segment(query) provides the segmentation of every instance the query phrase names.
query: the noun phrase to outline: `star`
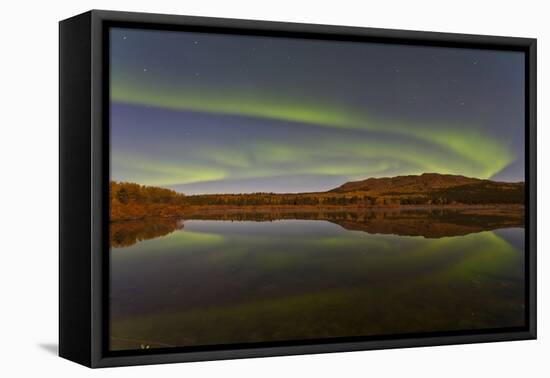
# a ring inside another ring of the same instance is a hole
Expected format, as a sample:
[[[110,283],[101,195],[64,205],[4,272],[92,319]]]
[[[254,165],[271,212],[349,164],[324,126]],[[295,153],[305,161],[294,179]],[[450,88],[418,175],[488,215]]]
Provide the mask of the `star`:
[[[147,72],[147,68],[143,68],[143,72]]]
[[[198,41],[194,41],[194,43],[196,46],[199,42]]]
[[[127,36],[123,36],[122,39],[125,40],[127,39]]]
[[[473,65],[477,65],[479,63],[477,61],[473,61]]]

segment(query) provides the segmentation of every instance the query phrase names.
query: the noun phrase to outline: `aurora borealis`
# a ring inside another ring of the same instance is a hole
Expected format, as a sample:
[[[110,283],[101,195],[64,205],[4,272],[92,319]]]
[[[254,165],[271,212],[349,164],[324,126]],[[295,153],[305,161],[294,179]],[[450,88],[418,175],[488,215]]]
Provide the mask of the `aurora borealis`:
[[[516,52],[313,40],[113,28],[111,32],[111,179],[172,188],[185,193],[296,192],[328,190],[345,182],[367,178],[429,172],[447,173],[506,181],[524,181],[524,54]]]

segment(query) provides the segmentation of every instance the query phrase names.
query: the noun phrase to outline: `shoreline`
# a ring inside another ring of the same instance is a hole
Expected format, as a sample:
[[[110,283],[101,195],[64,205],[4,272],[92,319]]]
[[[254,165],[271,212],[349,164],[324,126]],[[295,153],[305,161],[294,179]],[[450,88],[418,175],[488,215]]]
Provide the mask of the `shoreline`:
[[[478,211],[482,213],[493,212],[502,213],[522,211],[526,208],[524,204],[490,204],[478,205],[451,204],[447,205],[389,205],[353,206],[337,205],[319,206],[307,205],[297,206],[289,205],[267,206],[219,206],[215,205],[193,206],[185,207],[179,212],[167,215],[147,215],[140,217],[131,217],[120,219],[109,219],[109,223],[118,223],[136,221],[155,218],[176,219],[188,218],[200,215],[211,216],[220,215],[243,214],[259,214],[278,213],[282,214],[303,213],[332,213],[343,212],[356,213],[379,212],[424,211],[437,211],[448,210],[457,212],[470,211]]]

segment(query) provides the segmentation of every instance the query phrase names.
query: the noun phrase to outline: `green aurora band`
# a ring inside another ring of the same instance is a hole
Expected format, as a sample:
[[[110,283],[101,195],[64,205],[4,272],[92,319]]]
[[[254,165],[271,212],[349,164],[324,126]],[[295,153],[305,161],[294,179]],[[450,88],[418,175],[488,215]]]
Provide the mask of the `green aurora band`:
[[[290,163],[308,160],[313,161],[316,154],[346,153],[361,159],[383,159],[415,165],[416,169],[411,174],[427,172],[450,173],[489,179],[510,164],[516,157],[506,145],[474,128],[457,125],[424,125],[371,118],[363,112],[346,108],[345,106],[307,100],[282,100],[266,94],[234,90],[223,91],[204,88],[175,88],[169,85],[150,85],[113,80],[111,84],[111,101],[116,103],[155,107],[169,110],[198,112],[251,117],[299,123],[317,127],[381,133],[407,139],[411,143],[383,142],[379,141],[359,142],[351,140],[332,140],[312,146],[294,145],[291,140],[287,145],[280,145],[258,140],[253,149],[256,158],[267,165],[259,168],[250,167],[247,154],[236,151],[212,151],[204,156],[215,165],[205,166],[158,160],[142,163],[140,169],[130,179],[151,185],[162,185],[166,186],[225,179],[232,172],[231,178],[254,177],[264,177],[275,174],[349,174],[358,179],[367,174],[375,175],[387,169],[389,163],[377,164],[370,169],[361,164],[307,166],[302,165],[282,171],[274,171],[267,168],[270,163]],[[113,162],[131,167],[137,156],[120,156]]]

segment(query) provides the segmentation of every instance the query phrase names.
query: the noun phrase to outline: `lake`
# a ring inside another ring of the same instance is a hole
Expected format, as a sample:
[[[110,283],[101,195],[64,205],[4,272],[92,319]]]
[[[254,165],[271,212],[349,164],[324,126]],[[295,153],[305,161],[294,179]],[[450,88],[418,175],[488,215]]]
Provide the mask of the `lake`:
[[[154,219],[111,224],[110,289],[111,350],[196,346],[274,341],[302,340],[357,336],[384,336],[409,333],[472,330],[521,326],[525,325],[524,270],[524,237],[523,218],[513,214],[480,210],[478,216],[460,211],[414,211],[337,212],[324,214],[211,214],[195,219]]]

